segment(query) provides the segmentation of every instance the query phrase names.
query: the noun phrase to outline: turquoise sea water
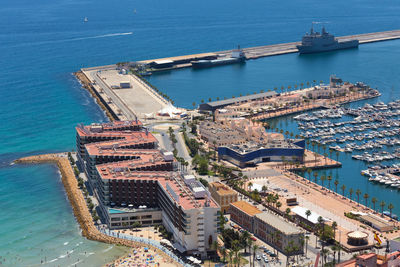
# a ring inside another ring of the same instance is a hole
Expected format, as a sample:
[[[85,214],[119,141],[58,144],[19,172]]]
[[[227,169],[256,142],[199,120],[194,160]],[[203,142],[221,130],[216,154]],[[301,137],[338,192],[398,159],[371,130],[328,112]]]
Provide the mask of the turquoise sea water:
[[[136,60],[228,49],[240,44],[244,47],[277,43],[299,40],[302,34],[309,29],[311,21],[329,21],[328,29],[338,35],[388,30],[400,28],[399,3],[392,1],[352,1],[338,0],[333,3],[310,0],[294,2],[270,1],[176,1],[151,0],[147,1],[63,0],[17,1],[3,0],[0,12],[0,138],[0,242],[0,259],[4,266],[38,266],[45,259],[48,266],[67,266],[83,260],[78,266],[97,266],[122,253],[120,249],[89,241],[81,237],[56,169],[52,166],[18,166],[9,164],[16,158],[32,154],[73,150],[75,141],[74,126],[80,122],[87,123],[107,120],[104,114],[74,78],[71,73],[82,67],[101,65],[130,60]],[[179,106],[191,107],[193,101],[199,103],[201,99],[229,96],[312,80],[327,80],[329,74],[334,73],[350,81],[364,81],[385,92],[383,98],[398,97],[399,71],[399,41],[363,45],[358,49],[313,56],[288,55],[249,61],[244,67],[230,66],[195,72],[185,70],[154,76],[149,79],[172,97]],[[369,184],[357,181],[351,164],[339,170],[341,179],[362,186],[361,190],[371,190],[370,195],[377,194],[384,195],[394,202],[399,196]],[[83,17],[88,17],[89,22],[83,23]]]

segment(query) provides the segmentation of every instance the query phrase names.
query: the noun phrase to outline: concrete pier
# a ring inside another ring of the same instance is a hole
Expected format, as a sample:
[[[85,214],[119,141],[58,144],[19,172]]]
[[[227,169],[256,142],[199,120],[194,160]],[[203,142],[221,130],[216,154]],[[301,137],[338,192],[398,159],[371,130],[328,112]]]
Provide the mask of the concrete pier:
[[[254,59],[271,56],[293,53],[297,53],[298,49],[295,47],[301,43],[299,42],[293,42],[289,43],[285,43],[254,47],[242,48],[246,55],[247,59]],[[364,44],[368,43],[392,40],[396,39],[400,39],[400,30],[393,30],[389,31],[379,32],[345,36],[337,37],[338,40],[343,41],[351,39],[358,39],[360,44]],[[170,60],[176,62],[176,64],[174,64],[174,68],[180,68],[191,67],[190,60],[194,60],[201,57],[205,55],[212,55],[220,57],[226,57],[231,56],[232,50],[227,50],[223,51],[220,51],[208,53],[197,54],[174,57],[163,58],[150,60],[141,61],[138,63],[148,63],[156,61],[161,61]]]

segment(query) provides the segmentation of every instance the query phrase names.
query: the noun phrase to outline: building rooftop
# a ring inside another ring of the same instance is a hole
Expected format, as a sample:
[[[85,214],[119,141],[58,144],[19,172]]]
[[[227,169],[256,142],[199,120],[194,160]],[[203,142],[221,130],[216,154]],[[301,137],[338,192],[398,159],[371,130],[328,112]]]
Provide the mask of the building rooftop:
[[[137,130],[142,127],[142,123],[141,122],[137,120],[132,120],[134,121],[116,121],[105,123],[93,123],[90,125],[86,125],[80,124],[75,128],[80,129],[87,134],[94,133],[99,133],[109,131],[133,130]]]
[[[309,211],[311,211],[311,215],[309,216],[306,215],[306,211],[309,210],[305,208],[300,206],[296,206],[291,209],[292,212],[314,224],[317,224],[318,222],[318,218],[321,216],[325,221],[329,221],[329,219],[323,217],[319,214],[312,210]]]
[[[379,227],[380,228],[391,227],[392,225],[387,221],[383,219],[378,217],[371,214],[367,214],[367,215],[360,216],[360,219],[371,223]]]
[[[236,194],[237,196],[237,192],[233,190],[229,187],[228,186],[223,184],[220,182],[213,182],[209,184],[209,186],[214,187],[215,187],[219,195],[227,195]]]
[[[260,149],[283,148],[298,149],[303,149],[303,148],[295,144],[297,142],[301,140],[286,140],[274,139],[276,140],[271,140],[266,143],[258,143],[249,141],[244,144],[236,144],[227,146],[227,147],[236,152],[240,154],[244,154],[249,153],[256,151]]]
[[[299,234],[303,232],[299,228],[292,224],[277,216],[270,213],[263,212],[263,213],[256,214],[255,217],[262,221],[263,221],[282,232],[288,235],[293,234]]]
[[[215,101],[206,103],[206,105],[207,105],[213,108],[217,108],[221,106],[224,106],[234,104],[238,102],[244,102],[262,98],[275,96],[278,94],[274,91],[270,91],[272,92],[267,92],[263,93],[255,94],[233,98],[228,99],[224,100]]]
[[[250,216],[253,216],[262,212],[256,207],[252,205],[245,201],[237,201],[229,204],[244,212]]]
[[[148,181],[146,180],[154,181],[158,182],[169,196],[174,201],[185,210],[196,208],[205,207],[218,207],[218,205],[212,198],[207,196],[204,198],[196,198],[194,192],[185,184],[183,179],[180,174],[176,172],[164,171],[127,171],[121,168],[122,169],[114,169],[111,176],[106,176],[105,180],[106,179],[119,180],[141,180]],[[105,173],[105,175],[109,175],[108,171],[105,167],[104,170],[100,168],[99,173]]]

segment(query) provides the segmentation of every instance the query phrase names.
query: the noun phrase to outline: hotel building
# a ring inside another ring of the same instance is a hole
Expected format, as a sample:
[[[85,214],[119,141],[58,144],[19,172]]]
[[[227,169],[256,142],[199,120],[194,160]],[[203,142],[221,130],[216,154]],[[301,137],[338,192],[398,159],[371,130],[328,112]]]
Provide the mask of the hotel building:
[[[220,207],[211,197],[208,191],[193,177],[184,177],[177,171],[175,159],[171,153],[157,150],[157,142],[153,135],[142,128],[140,122],[114,122],[105,125],[77,126],[77,144],[79,165],[83,168],[98,199],[103,216],[110,229],[126,228],[138,222],[145,226],[162,223],[173,235],[174,245],[179,251],[205,257],[213,241],[217,240],[218,219]],[[121,129],[117,127],[123,125],[127,126]]]

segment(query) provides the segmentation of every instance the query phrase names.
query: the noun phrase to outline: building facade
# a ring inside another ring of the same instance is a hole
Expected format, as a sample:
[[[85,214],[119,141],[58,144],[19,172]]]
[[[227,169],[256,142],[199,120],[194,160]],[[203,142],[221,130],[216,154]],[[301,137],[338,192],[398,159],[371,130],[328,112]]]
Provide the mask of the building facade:
[[[88,177],[94,193],[98,199],[101,212],[110,229],[115,229],[131,227],[138,223],[145,226],[158,224],[162,223],[173,235],[174,246],[182,252],[205,257],[208,250],[212,250],[211,245],[213,241],[217,240],[218,218],[220,211],[220,207],[211,197],[204,187],[197,180],[183,177],[181,173],[177,171],[176,161],[170,153],[157,149],[157,142],[153,135],[141,126],[139,121],[133,122],[115,122],[107,124],[96,124],[89,126],[80,125],[76,128],[77,134],[77,145],[78,163]]]
[[[218,203],[221,208],[221,212],[223,213],[227,213],[228,212],[230,203],[239,201],[238,200],[238,193],[234,190],[232,190],[229,186],[225,185],[220,182],[211,182],[213,183],[209,183],[209,187],[208,188],[210,192],[213,199]]]
[[[254,215],[254,235],[286,255],[295,255],[303,253],[303,245],[302,240],[304,240],[304,235],[303,231],[299,228],[292,224],[277,216],[269,213],[264,212]]]
[[[262,212],[259,209],[245,201],[238,201],[236,202],[230,203],[229,212],[231,216],[231,220],[243,227],[246,231],[253,232],[254,226],[254,215],[258,214]]]

